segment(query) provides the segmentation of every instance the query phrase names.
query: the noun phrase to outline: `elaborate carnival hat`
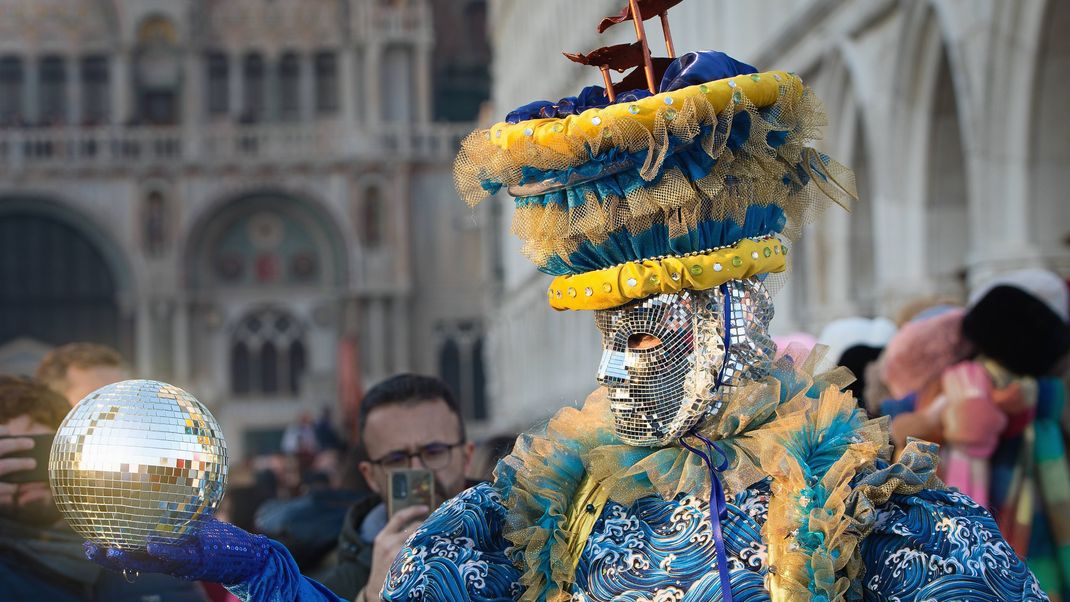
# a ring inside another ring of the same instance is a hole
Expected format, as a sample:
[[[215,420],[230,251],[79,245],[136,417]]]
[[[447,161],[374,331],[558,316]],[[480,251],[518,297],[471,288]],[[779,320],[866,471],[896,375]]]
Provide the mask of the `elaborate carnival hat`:
[[[466,137],[455,164],[456,186],[470,206],[505,188],[516,200],[512,231],[524,241],[523,252],[544,272],[555,276],[547,294],[554,309],[607,309],[658,294],[710,289],[726,282],[786,270],[788,243],[830,200],[845,205],[856,196],[852,172],[809,146],[825,122],[818,100],[794,72],[762,72],[719,52],[705,51],[676,57],[666,14],[683,0],[630,0],[621,14],[602,20],[597,31],[631,20],[639,40],[566,57],[601,69],[606,87],[593,86],[559,102],[537,101],[513,111],[504,121]],[[651,57],[643,22],[656,17],[661,18],[668,58]],[[620,83],[613,84],[609,72],[635,68]]]

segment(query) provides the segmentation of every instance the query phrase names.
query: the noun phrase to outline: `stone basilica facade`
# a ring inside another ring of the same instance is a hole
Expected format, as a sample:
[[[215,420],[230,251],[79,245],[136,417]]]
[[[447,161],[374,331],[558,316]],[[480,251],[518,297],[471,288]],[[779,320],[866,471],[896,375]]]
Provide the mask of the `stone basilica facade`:
[[[670,10],[670,23],[678,52],[716,48],[762,69],[795,70],[822,97],[830,121],[820,148],[855,170],[861,199],[850,214],[833,209],[795,245],[793,266],[778,295],[774,332],[817,331],[831,319],[853,315],[894,315],[906,300],[936,294],[963,297],[970,287],[1002,271],[1043,265],[1070,277],[1070,209],[1063,180],[1070,165],[1070,36],[1070,2],[1052,0],[692,0]],[[580,403],[595,386],[594,375],[601,349],[590,312],[554,313],[545,302],[548,278],[523,259],[509,228],[511,203],[503,196],[480,207],[490,228],[492,272],[498,276],[488,321],[488,375],[496,429],[522,428],[567,403]],[[624,7],[624,0],[544,0],[536,10],[519,0],[491,0],[488,30],[494,52],[490,122],[537,98],[552,100],[577,93],[583,86],[602,83],[598,71],[569,64],[557,52],[587,52],[602,45],[635,41],[631,27],[619,26],[598,37],[595,24]],[[646,25],[656,54],[663,54],[658,20]]]
[[[134,376],[172,381],[206,401],[223,424],[235,456],[272,448],[284,426],[301,414],[341,404],[343,413],[361,388],[402,369],[441,374],[459,390],[468,417],[485,417],[481,310],[483,233],[452,187],[451,164],[458,141],[467,132],[487,86],[483,1],[438,0],[5,0],[0,9],[0,371],[28,371],[46,350],[64,342],[86,340],[115,345],[128,357]]]

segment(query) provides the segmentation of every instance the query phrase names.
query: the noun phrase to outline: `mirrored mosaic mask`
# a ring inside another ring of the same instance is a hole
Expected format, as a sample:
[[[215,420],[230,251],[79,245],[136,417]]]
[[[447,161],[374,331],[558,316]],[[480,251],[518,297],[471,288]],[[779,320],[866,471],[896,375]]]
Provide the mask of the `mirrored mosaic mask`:
[[[772,305],[767,291],[758,280],[732,281],[719,288],[703,291],[686,291],[643,299],[618,308],[596,311],[596,323],[602,334],[603,353],[597,376],[598,382],[607,388],[617,436],[630,445],[654,447],[668,445],[703,420],[716,414],[732,389],[748,381],[761,378],[767,373],[775,350],[768,334],[768,324],[772,317]]]

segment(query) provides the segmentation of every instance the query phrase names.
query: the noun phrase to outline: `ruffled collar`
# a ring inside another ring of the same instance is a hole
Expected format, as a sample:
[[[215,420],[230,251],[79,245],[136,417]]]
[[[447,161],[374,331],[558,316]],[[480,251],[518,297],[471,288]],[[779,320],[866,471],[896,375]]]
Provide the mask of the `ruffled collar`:
[[[886,460],[890,451],[885,420],[868,420],[850,395],[839,391],[854,378],[843,369],[814,376],[815,367],[822,356],[820,350],[798,366],[787,355],[775,365],[770,376],[739,389],[718,419],[701,426],[701,434],[714,441],[729,458],[729,468],[719,474],[729,498],[765,478],[773,477],[774,496],[780,498],[782,517],[771,516],[762,535],[770,542],[769,532],[780,532],[784,545],[771,547],[770,562],[779,556],[788,566],[777,572],[783,584],[766,584],[791,591],[820,589],[832,601],[846,589],[840,575],[852,568],[847,562],[857,555],[856,541],[866,530],[865,522],[845,516],[845,507],[869,509],[871,504],[846,501],[852,492],[851,482],[861,471],[874,472],[877,460]],[[668,501],[682,494],[709,497],[709,470],[698,457],[679,446],[654,449],[626,446],[614,435],[606,392],[601,388],[590,396],[581,408],[564,408],[541,429],[518,437],[513,453],[498,464],[494,479],[508,511],[502,535],[512,543],[512,560],[523,570],[521,601],[541,602],[567,600],[579,551],[569,550],[568,511],[585,476],[608,489],[610,499],[625,506],[653,493]],[[828,558],[842,548],[843,558],[813,566],[812,559]],[[811,526],[809,513],[817,508],[826,513]],[[834,526],[839,523],[851,525],[851,530]]]

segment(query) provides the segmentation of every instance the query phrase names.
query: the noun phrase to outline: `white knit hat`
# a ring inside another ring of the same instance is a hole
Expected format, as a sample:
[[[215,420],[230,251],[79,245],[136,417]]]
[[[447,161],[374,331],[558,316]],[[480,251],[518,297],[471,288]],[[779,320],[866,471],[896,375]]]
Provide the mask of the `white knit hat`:
[[[997,286],[1009,286],[1017,288],[1035,297],[1046,305],[1065,322],[1070,322],[1070,292],[1065,281],[1054,273],[1048,270],[1037,268],[1030,268],[1002,274],[986,282],[971,292],[968,306],[972,307],[990,291]]]
[[[818,344],[828,346],[828,353],[826,357],[833,362],[838,362],[844,351],[856,345],[863,345],[880,348],[885,346],[896,331],[896,326],[891,320],[881,317],[875,318],[851,317],[832,321],[823,329],[818,337]]]

